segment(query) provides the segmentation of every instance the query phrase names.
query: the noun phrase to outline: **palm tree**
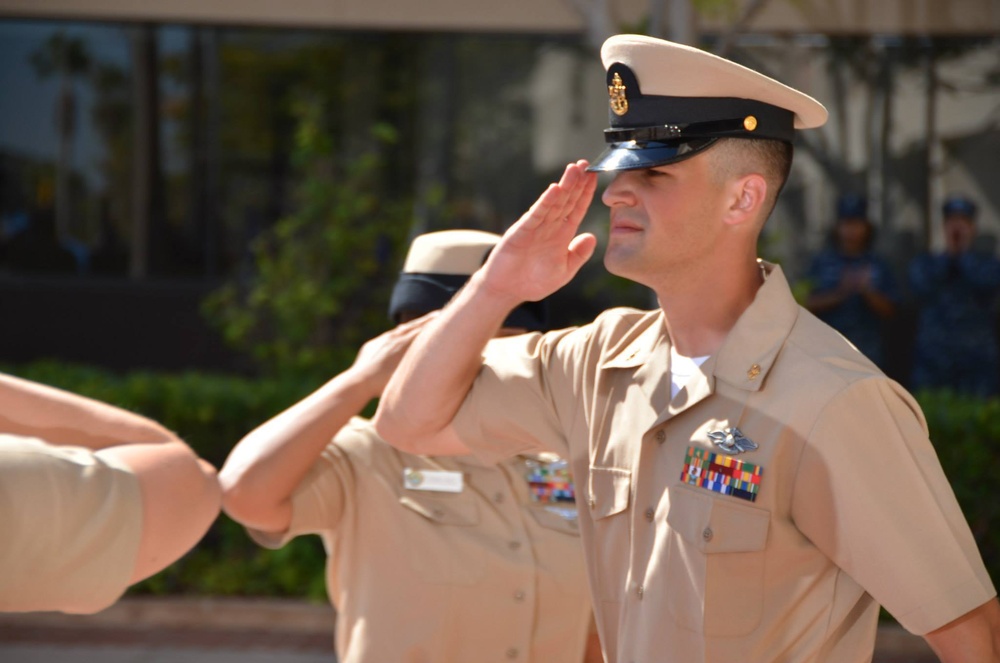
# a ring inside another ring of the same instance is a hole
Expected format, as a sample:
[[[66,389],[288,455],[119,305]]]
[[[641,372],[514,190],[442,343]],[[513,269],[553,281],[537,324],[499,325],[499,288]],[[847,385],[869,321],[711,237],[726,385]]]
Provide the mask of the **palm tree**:
[[[56,237],[63,242],[70,236],[71,210],[70,180],[73,167],[73,142],[76,125],[76,101],[75,80],[86,75],[91,68],[91,59],[81,38],[70,37],[61,31],[52,35],[41,48],[32,54],[31,62],[40,78],[46,79],[54,75],[59,78],[59,94],[56,107],[56,126],[59,136],[59,151],[57,161],[56,202]]]

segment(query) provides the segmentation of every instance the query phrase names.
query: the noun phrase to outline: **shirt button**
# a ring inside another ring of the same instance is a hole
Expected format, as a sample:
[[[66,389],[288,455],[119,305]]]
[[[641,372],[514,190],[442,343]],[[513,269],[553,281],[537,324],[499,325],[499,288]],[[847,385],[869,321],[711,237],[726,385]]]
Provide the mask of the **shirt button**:
[[[652,522],[654,518],[655,514],[655,510],[651,507],[645,510],[645,516],[646,520]]]
[[[595,508],[596,506],[596,499],[592,496],[590,496],[588,502],[589,505],[591,509]]]
[[[503,502],[504,500],[504,494],[499,492],[495,494],[494,498],[494,502],[499,504]]]
[[[514,593],[513,597],[516,601],[520,602],[524,600],[526,595],[523,591],[519,590]]]
[[[714,533],[711,527],[707,527],[702,531],[702,536],[705,541],[711,541],[714,535]]]
[[[514,540],[516,541],[511,541],[508,543],[508,547],[512,550],[514,551],[518,550],[521,546],[521,542]]]
[[[657,442],[662,443],[666,440],[666,434],[665,430],[661,429],[655,433],[655,438]]]
[[[641,585],[639,585],[636,590],[637,596],[641,599],[642,599],[644,592],[644,587]]]
[[[519,650],[516,648],[510,648],[506,651],[506,655],[508,659],[513,659],[517,658],[519,654]]]

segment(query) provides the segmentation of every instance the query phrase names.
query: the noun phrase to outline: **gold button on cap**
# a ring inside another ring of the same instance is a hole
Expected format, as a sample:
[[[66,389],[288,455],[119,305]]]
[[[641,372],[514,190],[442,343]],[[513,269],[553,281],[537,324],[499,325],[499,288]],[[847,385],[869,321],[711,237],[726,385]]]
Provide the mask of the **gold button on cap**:
[[[754,131],[757,127],[758,123],[756,118],[752,114],[745,117],[743,124],[744,128],[748,131]]]

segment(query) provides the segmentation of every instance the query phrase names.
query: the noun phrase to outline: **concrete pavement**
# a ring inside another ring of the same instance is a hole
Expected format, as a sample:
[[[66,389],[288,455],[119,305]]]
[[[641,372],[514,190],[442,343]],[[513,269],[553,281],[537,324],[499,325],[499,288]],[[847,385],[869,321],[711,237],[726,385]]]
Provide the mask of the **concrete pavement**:
[[[330,607],[301,601],[206,598],[127,598],[97,615],[65,615],[57,613],[0,614],[0,663],[335,663],[333,636],[334,613]]]

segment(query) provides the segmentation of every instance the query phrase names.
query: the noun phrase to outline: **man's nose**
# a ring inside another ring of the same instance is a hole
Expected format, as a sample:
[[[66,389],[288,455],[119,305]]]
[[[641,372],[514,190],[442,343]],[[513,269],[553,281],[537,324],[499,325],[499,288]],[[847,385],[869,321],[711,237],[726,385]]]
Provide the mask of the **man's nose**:
[[[611,207],[618,205],[629,205],[633,199],[631,190],[629,172],[617,172],[602,194],[602,201],[606,206]]]

